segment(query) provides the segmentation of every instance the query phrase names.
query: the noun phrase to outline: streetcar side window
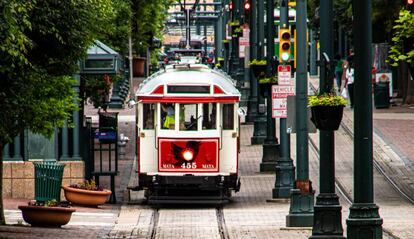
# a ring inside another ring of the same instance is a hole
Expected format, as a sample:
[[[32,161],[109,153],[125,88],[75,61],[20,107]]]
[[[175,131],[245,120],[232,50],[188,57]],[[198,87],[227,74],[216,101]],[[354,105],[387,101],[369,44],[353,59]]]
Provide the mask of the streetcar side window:
[[[175,129],[175,104],[173,103],[161,103],[161,115],[160,120],[161,120],[160,124],[162,129],[166,129],[173,130]]]
[[[223,104],[222,119],[223,125],[223,129],[226,130],[233,130],[234,128],[234,104]]]
[[[197,104],[180,104],[179,120],[180,122],[179,126],[181,131],[196,131],[198,128],[198,109]]]
[[[143,128],[146,129],[154,129],[154,124],[155,108],[155,104],[143,104],[143,124],[144,122]]]
[[[217,128],[216,124],[217,104],[215,103],[204,103],[202,106],[203,115],[202,118],[202,129],[205,130],[211,129],[215,129]]]

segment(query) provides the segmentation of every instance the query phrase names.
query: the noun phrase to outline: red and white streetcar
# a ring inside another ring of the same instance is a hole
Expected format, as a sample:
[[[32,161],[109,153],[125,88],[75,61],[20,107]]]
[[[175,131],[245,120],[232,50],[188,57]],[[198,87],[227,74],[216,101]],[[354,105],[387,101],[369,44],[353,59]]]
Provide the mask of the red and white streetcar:
[[[139,188],[144,190],[149,203],[180,202],[225,202],[229,200],[232,190],[237,192],[241,186],[238,174],[239,132],[239,107],[240,94],[231,78],[221,71],[213,69],[201,64],[183,64],[179,65],[170,65],[146,79],[140,86],[136,94],[137,110],[137,151],[139,182]]]

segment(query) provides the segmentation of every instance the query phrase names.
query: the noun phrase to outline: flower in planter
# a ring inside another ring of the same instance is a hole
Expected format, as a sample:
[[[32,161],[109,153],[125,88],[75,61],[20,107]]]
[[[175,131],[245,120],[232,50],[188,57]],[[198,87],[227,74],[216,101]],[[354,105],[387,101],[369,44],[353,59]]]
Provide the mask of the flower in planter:
[[[73,184],[69,185],[69,187],[79,189],[89,190],[94,191],[103,191],[104,189],[100,186],[96,185],[96,182],[93,180],[87,181],[89,180],[85,180],[84,182],[76,184]]]
[[[239,26],[240,25],[240,21],[236,20],[231,22],[228,24],[231,26]]]
[[[250,64],[248,65],[253,65],[251,66],[258,65],[267,65],[267,61],[265,60],[260,60],[254,59],[248,63]]]
[[[278,82],[278,80],[276,76],[272,76],[274,77],[268,77],[260,78],[258,82],[260,84],[277,84]]]
[[[347,102],[342,96],[339,96],[334,93],[325,93],[325,94],[309,96],[308,99],[308,105],[309,107],[320,106],[344,106],[348,103]]]

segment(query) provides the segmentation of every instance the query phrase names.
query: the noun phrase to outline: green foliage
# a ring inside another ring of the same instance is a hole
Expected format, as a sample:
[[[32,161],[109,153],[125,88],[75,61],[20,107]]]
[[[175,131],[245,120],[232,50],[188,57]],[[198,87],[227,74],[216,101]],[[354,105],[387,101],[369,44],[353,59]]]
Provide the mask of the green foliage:
[[[318,106],[335,106],[344,105],[344,107],[347,103],[347,102],[342,96],[338,96],[333,93],[326,93],[321,95],[317,95],[309,96],[308,99],[308,105],[309,107]]]
[[[254,60],[250,61],[249,65],[266,65],[267,63],[267,61],[266,60],[262,60],[252,59]]]
[[[162,31],[164,27],[164,22],[167,15],[167,10],[171,3],[175,2],[175,0],[160,0],[156,1],[140,0],[135,0],[131,2],[132,16],[132,34],[133,44],[134,50],[136,54],[141,55],[145,54],[145,50],[149,45],[150,40],[154,36],[162,40]]]
[[[406,62],[412,66],[414,66],[414,15],[409,11],[403,8],[400,12],[399,19],[395,20],[395,25],[393,28],[395,31],[394,35],[392,39],[393,44],[390,49],[389,53],[389,57],[391,60],[393,66],[398,66],[399,62]]]
[[[268,83],[277,84],[278,82],[278,81],[277,77],[274,76],[272,77],[269,78],[269,77],[260,78],[258,82],[260,84],[270,84]]]
[[[237,27],[239,28],[236,28],[232,31],[235,33],[242,33],[243,32],[243,28],[241,27]]]
[[[215,68],[221,69],[221,65],[222,64],[219,63],[215,64]]]
[[[59,205],[59,204],[56,199],[51,199],[53,200],[49,200],[45,202],[44,206],[47,207],[55,207]]]
[[[103,106],[105,103],[105,97],[109,95],[112,84],[123,78],[119,75],[109,74],[101,75],[103,74],[86,74],[81,76],[82,85],[84,86],[84,91],[83,100],[89,99],[95,107]]]
[[[97,183],[93,180],[86,180],[81,183],[75,184],[71,184],[70,187],[80,189],[95,191],[103,191],[103,188],[95,184]]]
[[[230,43],[230,40],[224,39],[226,40],[222,40],[223,43]]]
[[[231,26],[239,26],[240,25],[240,21],[238,20],[234,20],[236,21],[232,21],[228,24]]]

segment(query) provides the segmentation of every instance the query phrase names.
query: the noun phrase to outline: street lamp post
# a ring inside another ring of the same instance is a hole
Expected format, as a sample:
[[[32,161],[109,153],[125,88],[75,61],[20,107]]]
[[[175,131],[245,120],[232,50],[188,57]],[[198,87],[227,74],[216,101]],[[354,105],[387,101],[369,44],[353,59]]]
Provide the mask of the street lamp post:
[[[254,121],[258,115],[257,108],[258,98],[258,94],[257,79],[253,76],[251,72],[251,68],[249,67],[247,72],[245,73],[250,81],[250,91],[248,103],[248,109],[246,117],[246,122],[254,122]],[[249,26],[250,30],[250,58],[249,60],[257,59],[257,0],[251,0],[251,11],[250,22]],[[247,68],[248,64],[245,64],[245,69]]]
[[[313,226],[314,193],[309,176],[308,128],[307,123],[308,118],[307,105],[307,91],[308,87],[307,70],[307,54],[306,31],[307,33],[306,21],[307,15],[306,0],[297,0],[297,30],[296,43],[297,51],[296,92],[296,127],[297,131],[296,136],[296,152],[297,164],[296,162],[297,175],[295,183],[295,189],[291,189],[290,211],[286,218],[286,223],[288,227],[296,227]]]
[[[382,225],[383,221],[380,217],[378,211],[379,207],[374,203],[373,186],[373,135],[372,102],[371,63],[372,58],[371,47],[372,41],[371,0],[362,1],[356,0],[352,0],[353,12],[353,30],[355,49],[355,79],[354,95],[355,99],[354,114],[354,201],[350,208],[350,212],[347,221],[347,237],[354,239],[377,239],[382,238]]]
[[[267,136],[263,145],[263,154],[262,161],[260,165],[260,172],[270,171],[274,172],[276,168],[276,161],[279,156],[279,147],[278,140],[276,137],[276,127],[275,118],[272,117],[271,87],[267,93]],[[274,0],[268,0],[267,3],[266,19],[267,25],[267,29],[266,48],[267,52],[266,56],[267,60],[267,65],[266,76],[270,78],[274,76],[276,68],[275,67],[276,64],[274,56],[274,41],[275,37],[274,10]]]
[[[338,197],[335,192],[335,150],[334,131],[320,130],[319,145],[320,149],[319,192],[314,209],[313,228],[311,238],[315,239],[330,238],[344,238],[341,217],[341,208]],[[321,46],[321,54],[320,58],[324,58],[322,53],[326,53],[329,58],[332,67],[333,49],[333,0],[325,0],[320,3],[320,26]],[[331,67],[327,67],[328,62],[326,58],[321,66],[320,83],[320,94],[332,92],[333,80],[333,74]]]
[[[264,98],[259,94],[257,94],[258,90],[257,83],[257,78],[255,82],[256,84],[256,94],[258,95],[257,102],[257,116],[254,120],[254,125],[253,136],[251,139],[251,145],[263,144],[266,138],[267,133],[266,129],[267,127],[266,114],[266,110],[264,104]],[[255,2],[257,6],[257,59],[262,60],[264,57],[264,0],[256,0]]]

